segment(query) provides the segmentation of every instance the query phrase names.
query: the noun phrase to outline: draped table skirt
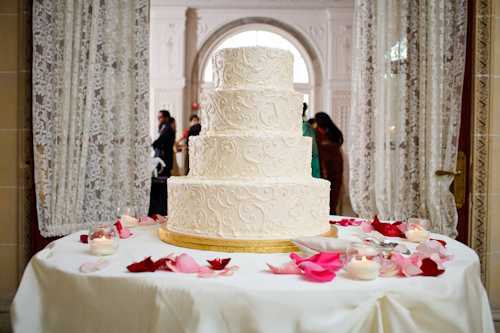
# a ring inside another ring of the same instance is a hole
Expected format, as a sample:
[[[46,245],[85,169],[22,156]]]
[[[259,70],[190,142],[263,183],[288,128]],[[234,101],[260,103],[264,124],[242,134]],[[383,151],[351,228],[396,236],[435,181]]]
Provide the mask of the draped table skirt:
[[[34,256],[27,266],[17,293],[11,307],[11,321],[15,332],[304,332],[494,332],[493,322],[486,292],[480,281],[479,260],[475,252],[463,244],[444,236],[433,234],[432,238],[446,240],[448,253],[456,255],[454,260],[445,263],[446,271],[438,277],[402,277],[380,278],[370,281],[351,280],[345,271],[340,270],[332,282],[322,283],[312,282],[300,275],[274,275],[266,265],[281,266],[290,260],[289,253],[261,254],[211,252],[182,248],[168,244],[158,239],[158,226],[132,228],[133,237],[122,239],[117,252],[104,258],[110,260],[110,265],[103,270],[85,274],[78,270],[84,262],[96,262],[100,258],[91,254],[89,246],[78,241],[83,231],[72,234],[54,242]],[[159,271],[152,273],[129,273],[126,267],[149,256],[156,260],[173,252],[177,255],[188,253],[200,266],[216,258],[232,258],[229,265],[240,266],[233,276],[211,278],[198,278],[196,274],[187,274]],[[338,226],[339,238],[358,241],[354,227]],[[405,242],[410,250],[415,250],[417,244]],[[331,219],[341,220],[337,215]]]

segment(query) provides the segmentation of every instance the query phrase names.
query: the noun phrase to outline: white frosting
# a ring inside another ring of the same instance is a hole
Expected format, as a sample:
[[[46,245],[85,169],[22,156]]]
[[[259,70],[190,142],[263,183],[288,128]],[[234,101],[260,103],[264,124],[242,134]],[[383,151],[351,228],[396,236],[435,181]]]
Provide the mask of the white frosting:
[[[169,203],[168,207],[169,223],[168,228],[174,231],[191,235],[219,238],[247,240],[258,239],[286,239],[299,236],[318,235],[327,232],[329,228],[329,193],[330,185],[328,181],[313,178],[299,181],[219,181],[192,179],[185,177],[169,177],[168,182],[168,193]]]
[[[183,234],[215,238],[248,240],[259,239],[288,239],[293,237],[322,234],[329,230],[329,181],[311,178],[312,138],[302,136],[302,94],[293,91],[293,54],[288,51],[257,46],[221,50],[215,53],[213,60],[214,72],[214,91],[203,94],[201,105],[201,134],[190,138],[189,145],[190,174],[186,177],[169,177],[168,182],[168,201],[169,229]]]
[[[213,57],[213,87],[215,90],[224,89],[253,88],[276,89],[293,89],[293,67],[294,59],[293,55],[290,51],[274,48],[270,48],[259,46],[254,46],[250,47],[245,47],[222,49],[216,52]]]
[[[247,133],[253,132],[276,133],[291,133],[302,134],[302,126],[303,94],[288,90],[243,89],[245,90],[222,90],[203,93],[201,100],[201,134],[236,133],[240,134],[243,129]]]
[[[284,135],[272,134],[255,135],[243,134],[241,135],[206,135],[190,137],[189,152],[190,177],[214,179],[255,179],[284,178],[290,179],[305,178],[310,178],[311,174],[312,138],[294,135]]]

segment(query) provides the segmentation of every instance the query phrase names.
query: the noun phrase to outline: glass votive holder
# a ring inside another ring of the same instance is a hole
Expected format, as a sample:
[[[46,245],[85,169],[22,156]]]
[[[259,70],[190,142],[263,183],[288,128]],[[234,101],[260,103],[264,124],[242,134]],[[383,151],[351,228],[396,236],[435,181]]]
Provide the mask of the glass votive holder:
[[[136,217],[135,219],[136,213],[136,207],[134,206],[122,206],[117,209],[117,215],[119,220],[124,228],[132,228],[137,226],[139,221]]]
[[[383,258],[379,246],[371,242],[353,242],[347,247],[346,254],[346,261],[345,268],[351,277],[358,280],[373,280],[380,274],[382,260]]]
[[[99,256],[106,255],[110,255],[115,253],[118,247],[119,243],[119,233],[115,225],[107,224],[103,224],[90,227],[88,242],[92,253]]]
[[[426,219],[414,218],[409,218],[406,223],[406,227],[405,234],[408,241],[420,243],[421,242],[426,242],[429,238],[431,234],[430,228],[430,221]]]

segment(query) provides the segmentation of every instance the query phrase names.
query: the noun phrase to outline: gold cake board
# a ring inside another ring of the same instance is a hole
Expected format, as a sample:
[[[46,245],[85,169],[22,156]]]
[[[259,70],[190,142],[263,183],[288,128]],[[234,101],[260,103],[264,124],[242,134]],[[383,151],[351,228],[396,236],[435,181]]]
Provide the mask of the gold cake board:
[[[222,239],[208,238],[197,236],[182,234],[168,229],[167,223],[163,223],[159,229],[159,238],[165,242],[174,245],[182,247],[200,250],[225,252],[236,253],[234,252],[245,253],[269,253],[290,252],[299,251],[299,248],[288,239],[272,240],[238,240]],[[338,238],[338,229],[331,224],[330,231],[316,236]]]

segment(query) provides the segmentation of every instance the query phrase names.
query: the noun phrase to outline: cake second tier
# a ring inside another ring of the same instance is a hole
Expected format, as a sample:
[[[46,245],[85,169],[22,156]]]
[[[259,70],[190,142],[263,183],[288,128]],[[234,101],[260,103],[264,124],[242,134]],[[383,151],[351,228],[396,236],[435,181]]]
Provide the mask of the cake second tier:
[[[275,178],[292,180],[302,178],[311,178],[312,138],[299,135],[253,135],[247,134],[245,135],[203,135],[190,137],[189,161],[190,169],[189,177],[195,177],[209,179],[268,179]]]
[[[169,220],[168,228],[173,231],[184,234],[212,238],[233,239],[237,240],[288,239],[300,236],[307,236],[323,234],[329,230],[329,197],[330,183],[325,180],[312,178],[298,181],[222,181],[202,180],[186,177],[170,177],[168,181],[168,212]]]

